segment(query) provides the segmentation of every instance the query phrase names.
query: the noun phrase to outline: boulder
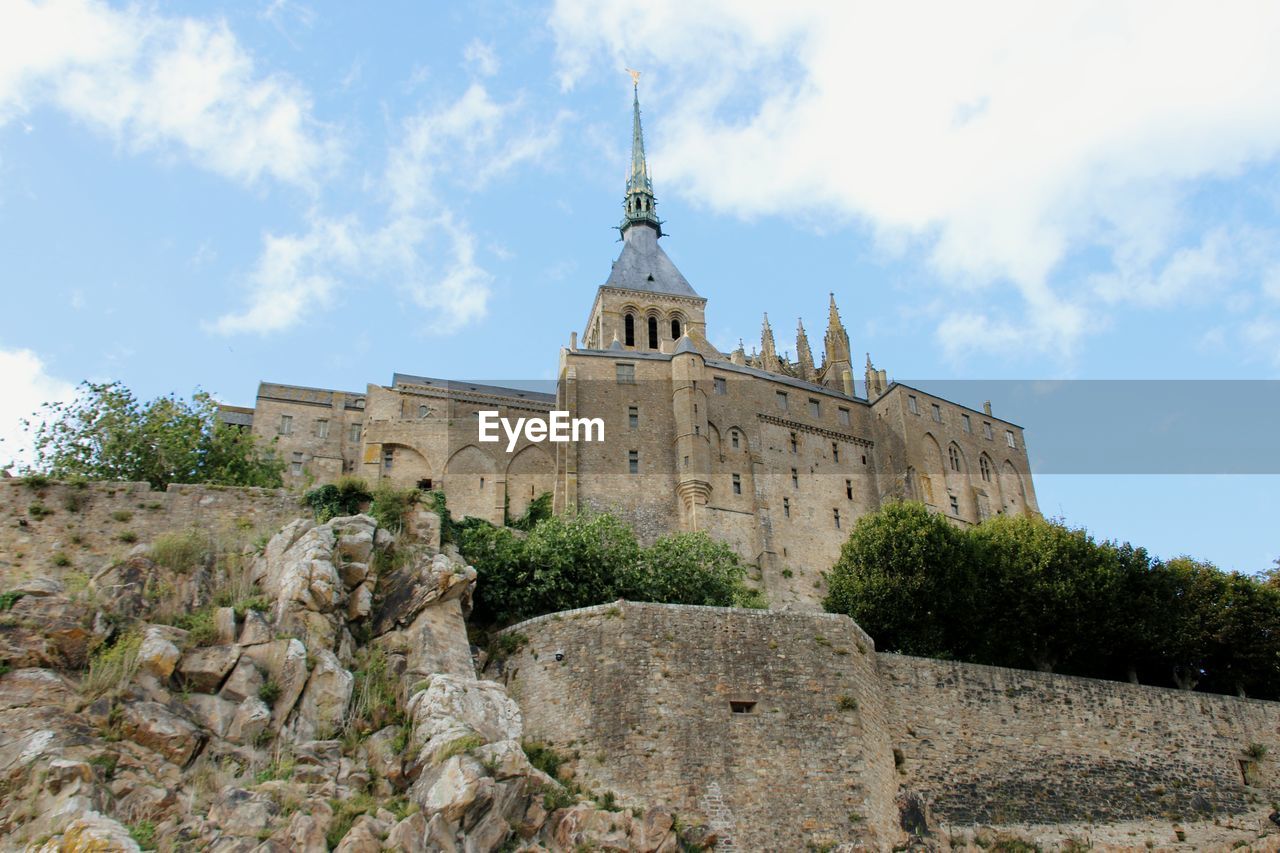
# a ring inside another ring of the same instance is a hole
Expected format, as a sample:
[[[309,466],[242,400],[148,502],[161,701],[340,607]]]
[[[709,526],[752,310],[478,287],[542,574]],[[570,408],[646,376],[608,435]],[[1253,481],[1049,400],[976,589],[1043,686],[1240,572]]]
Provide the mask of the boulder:
[[[518,706],[497,683],[441,674],[432,677],[427,688],[409,699],[408,712],[414,723],[412,743],[424,765],[429,763],[431,754],[462,737],[476,734],[485,742],[508,740],[519,741],[522,733],[522,719]]]
[[[140,671],[150,674],[162,681],[168,680],[182,655],[177,644],[170,639],[168,632],[158,626],[150,626],[144,631],[137,658]]]
[[[214,612],[214,622],[218,644],[232,644],[236,642],[237,638],[235,610],[230,607],[219,607]]]
[[[304,733],[314,737],[316,733],[331,734],[337,731],[344,719],[354,685],[354,676],[342,666],[334,653],[326,649],[320,649],[314,653],[314,666],[296,709],[300,725],[306,728]]]
[[[196,722],[220,737],[225,737],[232,723],[238,707],[237,703],[218,696],[200,693],[195,693],[187,697],[186,704]]]
[[[248,610],[245,615],[244,623],[240,635],[239,642],[241,646],[256,645],[269,642],[274,639],[274,633],[266,615],[259,610]]]
[[[344,562],[350,562],[368,564],[371,559],[375,545],[375,533],[378,523],[370,516],[361,514],[355,516],[332,519],[330,523],[336,534],[336,550]]]
[[[159,703],[147,701],[122,703],[121,729],[123,736],[162,755],[179,767],[185,766],[204,744],[204,737],[197,726],[186,719],[175,714]]]
[[[383,848],[382,837],[386,832],[386,827],[380,822],[366,814],[356,818],[351,828],[335,848],[336,853],[381,853]]]
[[[373,604],[373,586],[371,582],[365,581],[354,588],[349,594],[346,613],[349,620],[358,620],[366,617],[372,612]]]
[[[271,727],[278,730],[294,707],[305,686],[308,676],[306,647],[297,639],[285,639],[248,647],[243,651],[279,688],[279,695],[272,705]]]
[[[243,654],[223,684],[219,694],[223,698],[232,702],[238,703],[251,696],[257,697],[264,683],[261,673],[250,657]]]
[[[303,853],[328,853],[329,848],[326,836],[328,822],[313,815],[298,811],[293,814],[285,834],[284,842],[289,849]]]
[[[400,821],[391,829],[386,838],[386,847],[404,853],[427,853],[428,849],[426,845],[427,822],[421,812],[417,812]]]
[[[493,853],[501,847],[511,833],[511,827],[503,816],[499,814],[497,809],[491,808],[475,825],[467,829],[463,850],[467,853]]]
[[[418,549],[404,564],[381,580],[383,600],[373,625],[373,634],[379,635],[391,630],[411,624],[422,609],[434,602],[442,602],[456,599],[462,601],[464,609],[468,609],[476,575],[475,569],[460,561],[456,561],[443,554],[430,555],[425,549]]]
[[[271,710],[267,704],[256,696],[248,696],[238,705],[226,734],[227,739],[241,743],[252,743],[259,734],[267,728],[271,720]]]
[[[67,851],[120,851],[130,853],[141,849],[124,826],[117,821],[95,811],[86,811],[79,814],[66,825],[61,834],[48,839],[42,846],[30,848],[44,853],[63,853]]]
[[[397,790],[402,790],[406,784],[403,765],[404,757],[397,748],[397,742],[401,736],[400,729],[395,726],[387,726],[375,732],[366,739],[363,744],[366,765],[376,778],[385,779]]]
[[[190,650],[183,655],[177,669],[185,684],[193,690],[208,693],[217,692],[223,681],[239,660],[241,653],[240,646],[227,644],[203,647]]]
[[[278,812],[278,807],[271,797],[250,792],[229,785],[220,792],[218,798],[208,812],[208,821],[216,826],[228,835],[257,838],[260,833],[267,828]]]
[[[424,775],[416,782],[412,790],[414,798],[422,808],[424,815],[433,817],[437,815],[452,823],[459,823],[473,806],[484,804],[492,796],[493,780],[487,775],[483,766],[473,757],[463,754],[450,757],[435,771]]]

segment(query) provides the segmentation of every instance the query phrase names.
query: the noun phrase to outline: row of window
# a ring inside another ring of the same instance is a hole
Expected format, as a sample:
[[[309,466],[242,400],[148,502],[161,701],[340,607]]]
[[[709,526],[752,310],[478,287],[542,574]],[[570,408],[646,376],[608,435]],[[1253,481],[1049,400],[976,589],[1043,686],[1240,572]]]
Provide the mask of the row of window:
[[[647,321],[647,339],[648,349],[659,350],[659,319],[655,316],[648,316]],[[636,317],[628,312],[624,317],[624,344],[629,347],[636,347]],[[683,333],[682,320],[678,317],[672,317],[670,322],[671,341],[679,340]]]
[[[635,365],[631,363],[616,363],[616,379],[619,384],[635,384]],[[807,398],[808,414],[815,419],[820,419],[822,414],[822,401],[817,398]],[[713,394],[722,396],[727,394],[727,381],[725,377],[715,376],[713,380]],[[847,427],[851,425],[851,413],[849,408],[841,406],[836,408],[839,425]],[[789,393],[785,391],[776,391],[776,399],[780,410],[784,412],[790,411]]]
[[[314,419],[312,427],[312,435],[317,438],[324,439],[329,436],[330,424],[329,419]],[[293,416],[282,413],[278,427],[278,435],[293,435]],[[349,440],[353,442],[360,442],[362,425],[358,423],[352,423],[349,429]]]
[[[961,413],[961,423],[963,432],[970,435],[973,431],[971,418],[968,413]],[[940,404],[932,403],[931,408],[932,419],[939,424],[944,423]],[[920,415],[918,400],[915,395],[908,395],[908,409],[912,414]],[[983,436],[988,440],[993,440],[993,428],[991,422],[983,421]],[[1005,434],[1007,446],[1011,448],[1016,448],[1015,433],[1011,430],[1005,430]]]

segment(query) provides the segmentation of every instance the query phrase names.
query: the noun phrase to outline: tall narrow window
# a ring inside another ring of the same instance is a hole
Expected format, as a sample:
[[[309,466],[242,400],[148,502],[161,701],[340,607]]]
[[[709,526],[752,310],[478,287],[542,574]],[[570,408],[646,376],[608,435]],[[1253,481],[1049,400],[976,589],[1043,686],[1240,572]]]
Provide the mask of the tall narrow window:
[[[741,480],[740,475],[736,473],[732,475],[732,486],[734,494],[742,494]]]
[[[738,449],[740,440],[738,431],[734,429],[731,433],[731,445],[733,449]]]
[[[652,316],[648,318],[648,347],[651,349],[658,349],[659,345],[658,340],[658,331],[657,318]]]
[[[972,430],[971,417],[967,414],[962,414],[962,427],[964,432],[971,434]]]
[[[789,498],[783,497],[783,511],[785,517],[789,518],[791,514],[791,507]]]
[[[820,407],[820,400],[811,398],[808,400],[809,408],[809,412],[810,416],[816,419],[820,417],[821,408]]]
[[[633,315],[629,313],[624,317],[624,341],[626,346],[631,347],[635,346],[635,320]]]
[[[948,449],[949,462],[952,469],[957,472],[961,470],[960,459],[959,453],[955,445],[950,445]]]
[[[317,419],[315,423],[315,436],[322,439],[327,438],[329,434],[329,419]]]
[[[798,442],[796,434],[792,432],[789,437],[790,445],[790,452],[794,454],[798,452]]]
[[[295,475],[301,475],[303,470],[302,466],[303,456],[302,452],[295,452],[292,454],[291,467],[291,472]]]
[[[841,529],[841,521],[840,512],[838,508],[834,508],[833,511],[834,521],[834,525],[836,529]]]
[[[913,395],[908,395],[908,405],[909,411],[913,414],[919,414],[917,398]]]
[[[850,410],[842,407],[838,409],[838,416],[840,425],[845,426],[850,426]]]
[[[980,457],[980,471],[982,479],[987,482],[991,482],[991,467],[986,455]]]
[[[288,415],[281,415],[278,430],[279,435],[289,435],[292,431],[292,416]]]
[[[727,392],[727,384],[724,377],[714,377],[713,383],[714,393],[717,395],[725,395]]]
[[[392,469],[394,454],[392,450],[386,450],[383,454],[383,466],[384,470],[389,471]]]
[[[786,411],[788,407],[787,398],[787,393],[779,390],[776,395],[777,404],[782,411]]]
[[[430,408],[425,405],[420,405],[418,411],[418,415],[419,419],[424,419],[430,416]]]
[[[852,479],[845,479],[846,496],[849,501],[853,499]]]
[[[358,423],[354,423],[350,425],[350,431],[349,440],[353,443],[358,443],[361,438],[361,434],[362,424]]]
[[[1012,430],[1006,430],[1006,440],[1008,447],[1012,448],[1016,448],[1015,436]]]
[[[959,512],[959,508],[958,499],[954,494],[949,497],[951,513],[954,515],[958,516]]]
[[[984,422],[983,427],[984,437],[988,440],[993,440],[993,432],[991,423],[987,422]]]
[[[792,467],[791,472],[791,477],[793,488],[798,489],[798,469]]]
[[[671,319],[671,334],[673,340],[679,340],[682,334],[681,324],[679,319]]]
[[[839,444],[833,441],[832,445],[832,450],[833,462],[838,463],[840,458],[839,455]]]
[[[942,422],[942,416],[941,409],[939,404],[931,404],[932,413],[932,417],[935,422],[940,423]]]
[[[629,473],[634,474],[638,474],[639,463],[637,450],[630,450],[628,453],[628,465]]]
[[[638,406],[629,406],[628,411],[629,427],[634,430],[638,428],[639,423]]]

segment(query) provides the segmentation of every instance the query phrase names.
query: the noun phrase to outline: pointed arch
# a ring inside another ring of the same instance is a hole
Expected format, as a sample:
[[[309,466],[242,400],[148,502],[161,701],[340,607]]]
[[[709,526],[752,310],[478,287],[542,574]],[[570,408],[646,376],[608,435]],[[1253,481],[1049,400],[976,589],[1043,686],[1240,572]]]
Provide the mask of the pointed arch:
[[[505,469],[506,505],[508,516],[515,518],[523,514],[532,500],[544,493],[553,491],[555,479],[555,462],[551,455],[540,445],[529,444],[512,456]]]
[[[1002,501],[1002,510],[1009,514],[1021,514],[1027,512],[1027,506],[1025,485],[1021,475],[1009,459],[1005,459],[1001,467],[1000,476],[1000,489]]]
[[[467,444],[457,450],[449,457],[444,470],[444,490],[452,514],[458,517],[472,516],[494,521],[494,508],[497,504],[495,475],[497,467],[492,457],[474,444]]]

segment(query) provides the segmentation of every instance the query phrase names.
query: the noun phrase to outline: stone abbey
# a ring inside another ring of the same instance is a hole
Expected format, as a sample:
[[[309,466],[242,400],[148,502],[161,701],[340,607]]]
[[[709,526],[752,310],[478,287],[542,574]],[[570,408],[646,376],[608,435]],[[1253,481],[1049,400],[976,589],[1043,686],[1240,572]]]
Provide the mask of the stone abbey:
[[[663,230],[646,161],[637,91],[634,102],[632,152],[620,229],[624,246],[603,284],[598,287],[583,331],[560,350],[555,394],[397,373],[388,385],[370,384],[362,393],[261,382],[254,408],[224,407],[223,417],[277,443],[290,483],[329,482],[346,473],[400,485],[443,489],[454,515],[479,516],[496,523],[522,512],[533,498],[550,491],[557,513],[582,508],[614,512],[632,523],[643,541],[677,530],[701,530],[730,544],[747,561],[757,565],[771,606],[814,607],[823,595],[820,573],[832,565],[855,519],[895,498],[917,499],[962,525],[996,514],[1038,511],[1023,432],[1019,425],[994,417],[988,404],[976,410],[894,381],[865,360],[865,397],[856,392],[851,342],[832,293],[819,363],[800,324],[794,360],[780,354],[766,314],[759,351],[722,352],[706,338],[706,303],[660,246]],[[545,418],[554,410],[604,422],[606,441],[576,443],[480,442],[477,413],[497,411],[502,419]]]

